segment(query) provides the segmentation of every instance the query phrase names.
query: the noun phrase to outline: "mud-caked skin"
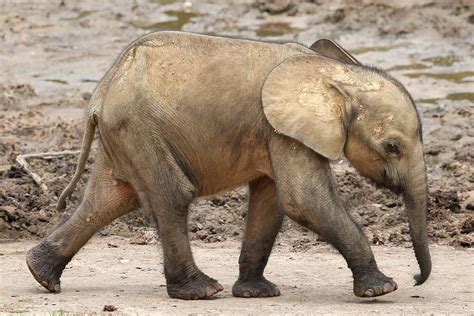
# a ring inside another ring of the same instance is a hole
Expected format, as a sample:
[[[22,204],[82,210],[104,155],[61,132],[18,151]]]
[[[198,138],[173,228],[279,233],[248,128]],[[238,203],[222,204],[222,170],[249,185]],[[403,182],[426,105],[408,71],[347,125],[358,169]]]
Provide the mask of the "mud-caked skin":
[[[426,230],[426,212],[427,190],[420,121],[411,97],[401,84],[382,71],[364,66],[338,45],[328,40],[318,40],[310,49],[295,43],[271,43],[177,32],[159,32],[144,36],[128,46],[98,85],[91,99],[81,153],[75,175],[58,200],[58,209],[63,210],[67,199],[83,173],[96,130],[99,129],[99,148],[83,199],[76,211],[66,216],[44,240],[27,253],[27,264],[37,281],[50,291],[60,292],[60,277],[67,263],[97,231],[117,218],[141,206],[155,220],[160,235],[167,289],[170,297],[182,299],[203,299],[214,295],[223,289],[219,283],[197,268],[193,258],[188,236],[188,208],[195,198],[211,195],[249,183],[250,200],[239,263],[239,277],[232,289],[233,295],[240,297],[269,297],[281,295],[278,287],[263,276],[275,240],[285,215],[323,237],[342,254],[353,273],[355,295],[365,297],[387,294],[397,289],[396,283],[379,271],[367,237],[349,215],[337,192],[329,162],[344,155],[362,175],[396,192],[403,192],[415,254],[421,271],[416,284],[426,281],[432,270]]]

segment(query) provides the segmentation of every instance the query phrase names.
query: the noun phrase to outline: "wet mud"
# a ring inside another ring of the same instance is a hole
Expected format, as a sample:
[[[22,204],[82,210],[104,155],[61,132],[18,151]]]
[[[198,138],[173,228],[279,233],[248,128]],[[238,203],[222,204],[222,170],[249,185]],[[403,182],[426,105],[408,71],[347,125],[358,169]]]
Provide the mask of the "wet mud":
[[[15,160],[20,154],[80,149],[85,112],[94,87],[122,49],[135,38],[148,32],[170,29],[269,40],[294,41],[309,45],[320,37],[332,38],[353,53],[360,62],[385,69],[404,84],[415,100],[422,119],[429,186],[429,234],[431,242],[471,248],[474,242],[474,129],[473,125],[474,85],[473,58],[474,8],[471,1],[396,1],[369,0],[361,2],[327,1],[144,1],[124,2],[120,4],[85,0],[80,2],[68,1],[49,1],[39,6],[32,1],[17,1],[5,2],[0,13],[0,64],[2,71],[0,84],[0,239],[35,238],[44,236],[62,215],[55,210],[56,199],[73,175],[77,157],[72,155],[27,159],[30,169],[39,175],[47,191],[42,190]],[[402,200],[386,190],[377,189],[358,174],[345,160],[333,163],[334,173],[341,193],[350,212],[363,227],[374,245],[410,245],[407,219],[404,213]],[[193,204],[190,215],[189,227],[191,239],[210,243],[242,238],[249,192],[244,187]],[[154,236],[148,216],[140,209],[103,229],[99,234],[131,236],[137,244],[153,242]],[[277,242],[298,251],[322,243],[323,239],[292,222],[286,220]],[[68,211],[77,207],[95,157],[92,153],[85,175],[68,204]]]

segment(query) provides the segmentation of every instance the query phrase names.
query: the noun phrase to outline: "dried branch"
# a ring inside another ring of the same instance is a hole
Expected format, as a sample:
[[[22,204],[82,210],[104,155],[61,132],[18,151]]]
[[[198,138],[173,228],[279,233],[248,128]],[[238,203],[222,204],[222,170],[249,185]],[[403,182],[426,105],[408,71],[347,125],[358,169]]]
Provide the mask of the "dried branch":
[[[43,182],[40,176],[31,170],[31,167],[27,160],[32,158],[39,159],[43,159],[48,160],[67,155],[76,155],[80,153],[80,150],[70,151],[72,150],[65,150],[67,151],[55,152],[35,153],[19,155],[16,158],[16,160],[30,176],[37,185],[41,188],[44,193],[48,193],[48,187]]]

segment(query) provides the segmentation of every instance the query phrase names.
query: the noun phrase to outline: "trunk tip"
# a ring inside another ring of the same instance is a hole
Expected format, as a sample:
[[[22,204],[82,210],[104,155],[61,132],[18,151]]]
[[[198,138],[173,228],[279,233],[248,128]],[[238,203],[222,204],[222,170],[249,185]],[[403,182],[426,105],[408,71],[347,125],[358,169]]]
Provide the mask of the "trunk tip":
[[[428,278],[430,274],[428,273],[427,275],[419,274],[414,275],[414,278],[416,282],[414,286],[417,286],[423,284]]]

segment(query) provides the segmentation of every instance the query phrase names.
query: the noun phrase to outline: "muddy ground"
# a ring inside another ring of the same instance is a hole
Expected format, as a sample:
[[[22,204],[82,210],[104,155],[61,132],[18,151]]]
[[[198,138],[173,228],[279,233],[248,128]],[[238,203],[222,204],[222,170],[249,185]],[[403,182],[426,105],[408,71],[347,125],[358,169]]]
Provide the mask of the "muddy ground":
[[[352,1],[325,0],[237,1],[207,1],[138,0],[128,2],[83,0],[79,1],[3,1],[0,5],[0,72],[0,238],[4,240],[33,239],[44,236],[61,215],[55,211],[56,199],[74,172],[77,154],[27,159],[31,170],[39,175],[42,189],[16,160],[19,155],[80,149],[85,112],[94,87],[122,49],[135,38],[152,31],[169,29],[270,40],[295,41],[309,45],[320,37],[333,38],[355,55],[361,62],[385,69],[404,84],[411,93],[422,117],[430,196],[429,211],[429,235],[432,243],[470,249],[474,242],[474,178],[473,174],[474,132],[474,64],[473,60],[474,6],[471,0],[433,1],[392,1],[374,0]],[[339,189],[351,213],[363,226],[372,244],[408,247],[410,242],[402,201],[388,191],[375,188],[355,172],[343,159],[333,163]],[[248,190],[244,187],[194,204],[191,211],[190,232],[192,240],[208,243],[239,240],[243,234]],[[100,232],[101,236],[116,235],[129,237],[135,245],[153,242],[154,234],[146,214],[139,210],[118,220]],[[324,243],[318,236],[287,220],[279,238],[279,246],[299,252],[305,252]],[[84,177],[68,205],[69,210],[76,208],[88,177]],[[88,171],[95,159],[91,154]]]

